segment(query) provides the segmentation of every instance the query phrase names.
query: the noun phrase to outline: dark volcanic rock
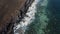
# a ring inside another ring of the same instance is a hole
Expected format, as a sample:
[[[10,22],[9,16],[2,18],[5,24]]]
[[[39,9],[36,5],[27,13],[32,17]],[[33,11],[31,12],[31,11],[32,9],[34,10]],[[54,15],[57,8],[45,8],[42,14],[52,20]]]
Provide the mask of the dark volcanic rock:
[[[29,6],[31,5],[32,2],[33,2],[33,0],[0,0],[0,34],[15,34],[13,32],[14,23],[17,23],[20,22],[20,20],[23,18],[27,11]],[[19,10],[20,10],[20,11]],[[18,17],[17,17],[18,16]],[[21,16],[21,17],[20,16]],[[17,19],[18,18],[18,19]]]
[[[16,22],[16,17],[18,13],[17,13],[19,9],[23,6],[26,0],[25,1],[23,0],[0,0],[0,34],[14,34],[10,32],[14,31],[13,30],[14,23]]]
[[[32,3],[34,0],[26,0],[25,4],[24,5],[20,10],[20,14],[19,12],[17,23],[19,23],[21,20],[26,14],[29,7]]]

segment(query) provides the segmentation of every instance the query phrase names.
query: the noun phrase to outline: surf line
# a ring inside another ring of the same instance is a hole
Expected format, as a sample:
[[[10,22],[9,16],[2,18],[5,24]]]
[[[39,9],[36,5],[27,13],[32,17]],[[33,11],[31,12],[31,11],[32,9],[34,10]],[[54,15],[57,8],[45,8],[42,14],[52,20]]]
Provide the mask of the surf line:
[[[20,34],[21,30],[23,34],[24,34],[25,30],[26,30],[28,25],[35,19],[35,14],[37,11],[36,10],[36,6],[38,2],[38,0],[35,0],[29,8],[26,14],[26,15],[22,20],[21,22],[20,20],[20,23],[14,27],[14,34]]]

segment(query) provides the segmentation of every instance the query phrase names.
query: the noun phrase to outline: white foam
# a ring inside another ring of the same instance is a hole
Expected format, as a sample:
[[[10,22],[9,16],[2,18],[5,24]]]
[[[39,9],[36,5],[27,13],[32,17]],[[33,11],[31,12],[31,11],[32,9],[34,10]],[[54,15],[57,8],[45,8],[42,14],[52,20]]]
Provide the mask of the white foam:
[[[26,28],[35,18],[36,8],[36,4],[37,4],[39,0],[35,0],[29,8],[27,13],[25,14],[28,15],[24,17],[21,22],[17,25],[16,26],[15,28],[14,26],[14,33],[16,34],[17,29],[19,32],[18,28],[19,30],[22,26],[22,28],[24,31],[24,33]],[[18,31],[17,33],[19,33]],[[27,18],[27,16],[28,16],[28,17]]]

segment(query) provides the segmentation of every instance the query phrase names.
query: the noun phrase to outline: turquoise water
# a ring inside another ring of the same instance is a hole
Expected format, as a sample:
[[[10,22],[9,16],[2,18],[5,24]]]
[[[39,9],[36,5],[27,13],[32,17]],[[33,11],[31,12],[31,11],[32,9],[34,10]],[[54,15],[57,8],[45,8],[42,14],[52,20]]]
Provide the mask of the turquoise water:
[[[48,12],[47,11],[47,5],[48,1],[46,0],[42,0],[41,2],[40,0],[36,6],[37,7],[36,10],[37,11],[35,15],[35,20],[27,27],[29,27],[26,33],[27,34],[44,34],[50,30],[46,30],[46,28],[48,24],[49,18],[47,16]]]
[[[28,26],[28,30],[26,30],[26,34],[60,34],[60,0],[43,0],[39,2],[38,3],[36,6],[37,7],[36,10],[37,11],[35,15],[35,20]]]

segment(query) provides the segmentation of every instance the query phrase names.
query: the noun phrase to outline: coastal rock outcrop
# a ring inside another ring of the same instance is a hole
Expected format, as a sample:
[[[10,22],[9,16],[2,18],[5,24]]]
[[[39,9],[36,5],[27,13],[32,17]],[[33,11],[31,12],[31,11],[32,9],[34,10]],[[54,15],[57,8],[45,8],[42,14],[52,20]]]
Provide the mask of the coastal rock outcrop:
[[[14,23],[19,23],[22,18],[23,18],[29,7],[34,0],[0,0],[0,34],[14,34],[13,31]],[[19,12],[19,10],[20,10],[20,11]],[[20,18],[20,16],[21,16],[21,17]]]

